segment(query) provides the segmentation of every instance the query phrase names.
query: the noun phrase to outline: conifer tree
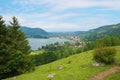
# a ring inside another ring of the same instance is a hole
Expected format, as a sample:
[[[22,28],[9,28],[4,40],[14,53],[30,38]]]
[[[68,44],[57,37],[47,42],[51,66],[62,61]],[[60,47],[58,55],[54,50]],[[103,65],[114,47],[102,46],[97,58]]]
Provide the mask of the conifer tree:
[[[10,23],[9,27],[8,25],[7,27],[2,19],[2,17],[0,17],[0,79],[6,78],[8,77],[17,75],[23,73],[27,71],[33,70],[34,68],[34,66],[30,57],[29,54],[31,50],[29,44],[28,46],[28,41],[23,32],[19,30],[20,26],[17,20],[17,18],[13,17],[11,22]]]
[[[33,65],[30,57],[29,54],[31,50],[29,45],[28,42],[27,38],[26,37],[23,32],[19,30],[20,26],[16,17],[13,17],[12,20],[12,22],[10,22],[9,29],[9,37],[10,37],[12,41],[12,45],[11,43],[13,49],[11,50],[14,51],[10,54],[14,55],[13,58],[11,67],[12,65],[13,67],[13,71],[15,72],[14,75],[26,72],[27,71],[33,69]]]
[[[12,25],[9,25],[9,34],[12,39],[12,40],[15,44],[14,43],[14,48],[17,50],[19,50],[23,53],[27,55],[28,54],[29,54],[31,50],[27,39],[23,32],[20,30],[19,31],[20,26],[16,17],[11,18],[13,19],[13,21],[9,23]]]
[[[1,80],[1,79],[6,77],[7,73],[10,73],[11,71],[9,67],[9,61],[10,57],[11,57],[9,53],[10,52],[10,48],[12,47],[9,46],[10,40],[8,36],[8,30],[5,24],[3,18],[2,20],[2,16],[0,16],[0,80]]]

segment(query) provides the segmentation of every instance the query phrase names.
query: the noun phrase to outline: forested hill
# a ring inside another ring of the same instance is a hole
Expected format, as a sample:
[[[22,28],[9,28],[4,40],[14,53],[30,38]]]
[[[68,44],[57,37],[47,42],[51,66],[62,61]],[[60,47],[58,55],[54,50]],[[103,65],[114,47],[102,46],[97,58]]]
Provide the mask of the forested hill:
[[[21,27],[20,30],[21,30],[28,36],[26,37],[39,38],[48,38],[48,36],[49,34],[44,30],[40,28],[31,28],[25,27]]]
[[[104,26],[94,29],[90,30],[85,33],[84,34],[86,40],[89,41],[93,41],[102,37],[106,35],[112,36],[116,36],[120,37],[120,23],[118,24],[112,25],[108,25]]]

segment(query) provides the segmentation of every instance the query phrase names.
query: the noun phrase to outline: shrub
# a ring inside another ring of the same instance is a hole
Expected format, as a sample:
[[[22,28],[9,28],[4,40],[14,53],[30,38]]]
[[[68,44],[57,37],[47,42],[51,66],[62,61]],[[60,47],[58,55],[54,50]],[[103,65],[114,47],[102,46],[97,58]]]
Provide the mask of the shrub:
[[[103,47],[95,49],[94,54],[94,60],[97,62],[101,63],[110,64],[114,62],[114,57],[116,53],[116,52],[115,48],[111,47]]]

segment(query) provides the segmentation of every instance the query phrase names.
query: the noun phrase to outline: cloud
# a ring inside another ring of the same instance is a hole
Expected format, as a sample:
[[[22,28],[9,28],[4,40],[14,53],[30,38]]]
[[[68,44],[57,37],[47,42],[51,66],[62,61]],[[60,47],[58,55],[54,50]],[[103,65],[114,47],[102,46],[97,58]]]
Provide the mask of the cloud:
[[[61,0],[63,1],[56,2],[56,7],[53,8],[53,11],[57,11],[61,10],[59,11],[64,10],[76,8],[87,8],[95,6],[92,4],[94,3],[89,1],[83,0],[70,0],[72,1],[66,0]]]
[[[34,28],[37,27],[35,28],[39,27],[37,28],[42,28],[48,31],[74,31],[79,29],[81,27],[78,25],[73,23],[59,22],[60,21],[56,22],[53,20],[58,20],[62,18],[66,18],[71,16],[75,16],[78,14],[68,14],[60,15],[60,18],[59,16],[55,16],[54,18],[54,16],[47,19],[48,21],[48,22],[45,20],[35,19],[39,17],[39,18],[42,17],[47,17],[51,14],[48,13],[44,14],[45,13],[42,14],[33,13],[29,14],[5,14],[3,15],[4,19],[8,25],[10,20],[11,22],[11,18],[14,16],[16,16],[18,18],[19,22],[22,26],[25,26]]]
[[[14,4],[20,4],[24,5],[29,4],[35,4],[36,5],[37,4],[42,5],[40,4],[44,4],[48,1],[47,0],[43,1],[39,0],[14,0],[13,3]]]
[[[13,4],[14,4],[15,10],[7,9],[4,10],[11,10],[9,11],[3,12],[2,14],[5,20],[7,20],[6,23],[8,24],[11,19],[12,16],[16,16],[17,17],[19,21],[22,26],[35,27],[43,28],[44,29],[48,31],[73,31],[94,29],[95,28],[104,25],[116,23],[119,23],[120,19],[117,18],[119,18],[120,2],[119,0],[113,0],[115,1],[109,0],[14,0]],[[18,8],[15,7],[17,5],[22,6],[22,8],[20,7],[21,8],[16,7]],[[116,10],[115,14],[112,10]],[[47,10],[46,7],[43,5],[47,5]],[[111,10],[107,10],[107,12],[106,9],[111,9]],[[14,11],[17,9],[19,11]],[[40,7],[41,7],[41,9],[37,8]],[[10,8],[12,8],[11,6]],[[25,6],[25,10],[24,8]],[[105,10],[103,10],[104,8]],[[74,10],[71,10],[72,9]],[[100,9],[102,10],[99,10]]]
[[[83,20],[81,26],[83,26],[82,30],[88,30],[97,28],[101,26],[114,24],[117,23],[119,23],[120,19],[116,19],[112,20],[108,18],[107,17],[106,19],[104,15],[99,15],[101,16],[93,17],[88,17],[81,20]],[[101,17],[102,16],[104,17]]]
[[[50,20],[60,20],[63,19],[61,20],[68,18],[73,17],[81,15],[77,13],[64,13],[66,14],[62,14],[49,17]]]
[[[68,0],[61,0],[58,2],[56,2],[56,6],[54,7],[53,8],[54,11],[58,11],[70,9],[77,8],[88,8],[99,7],[113,10],[120,10],[120,1],[118,0],[112,1],[114,0],[108,0],[104,1],[106,0],[102,1],[104,0],[100,1],[100,0],[99,1],[95,0],[70,0],[72,1]]]
[[[27,21],[32,20],[43,17],[47,17],[50,16],[51,13],[28,13],[30,14],[22,13],[17,13],[19,14],[15,13],[14,14],[10,13],[4,13],[6,14],[2,14],[3,18],[7,21],[10,21],[13,16],[17,17],[20,21],[21,22],[25,21],[26,20]]]
[[[49,6],[49,9],[50,7],[52,11],[61,11],[69,9],[78,8],[89,8],[98,7],[114,10],[120,10],[120,0],[113,0],[115,1],[111,0],[14,0],[15,5],[16,4],[20,4],[24,5],[28,4],[26,5],[30,4],[31,6],[31,4],[36,5],[45,5]]]
[[[112,19],[112,21],[109,17],[109,15],[103,14],[98,14],[93,16],[89,16],[81,18],[80,18],[76,21],[75,19],[75,22],[71,22],[59,21],[63,19],[63,20],[72,16],[74,17],[75,16],[79,16],[80,14],[69,13],[57,15],[56,16],[51,14],[52,13],[36,13],[24,14],[20,13],[22,14],[4,14],[3,17],[7,24],[10,22],[8,21],[11,21],[12,16],[16,16],[17,17],[19,21],[22,26],[32,27],[35,28],[35,27],[38,28],[36,27],[41,28],[47,30],[48,32],[53,31],[57,31],[55,32],[60,31],[80,31],[92,29],[105,25],[117,23],[119,23],[120,19]],[[45,17],[45,21],[44,19]]]
[[[25,25],[23,26],[31,27],[32,28],[36,28],[34,27],[39,28],[41,28],[49,32],[54,31],[58,32],[56,31],[63,31],[61,32],[68,31],[74,31],[79,30],[80,26],[72,23],[49,23],[41,21],[25,21],[21,23]]]
[[[16,18],[20,21],[18,22],[23,22],[24,21],[24,17],[23,19],[22,15],[15,14],[11,14],[7,13],[8,14],[2,14],[3,18],[4,19],[6,24],[9,24],[9,21],[11,21],[13,16],[18,17]]]
[[[107,1],[103,0],[105,1],[98,2],[98,7],[101,7],[106,8],[112,10],[120,10],[120,0],[113,0],[115,1],[111,0],[105,0]]]

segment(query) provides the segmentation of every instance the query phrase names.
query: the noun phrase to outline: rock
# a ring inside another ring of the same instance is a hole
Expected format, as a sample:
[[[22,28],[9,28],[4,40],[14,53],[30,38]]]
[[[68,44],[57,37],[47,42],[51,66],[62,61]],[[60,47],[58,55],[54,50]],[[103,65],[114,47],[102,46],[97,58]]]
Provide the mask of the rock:
[[[64,68],[62,66],[58,66],[58,70],[62,70]]]
[[[92,64],[94,65],[92,66],[100,66],[100,64],[96,62]]]
[[[104,66],[106,64],[102,63],[95,62],[94,64],[93,62],[93,66]]]
[[[48,80],[52,80],[56,74],[55,73],[51,73],[53,74],[50,74],[47,76]]]
[[[14,75],[13,80],[16,80],[16,77]]]

